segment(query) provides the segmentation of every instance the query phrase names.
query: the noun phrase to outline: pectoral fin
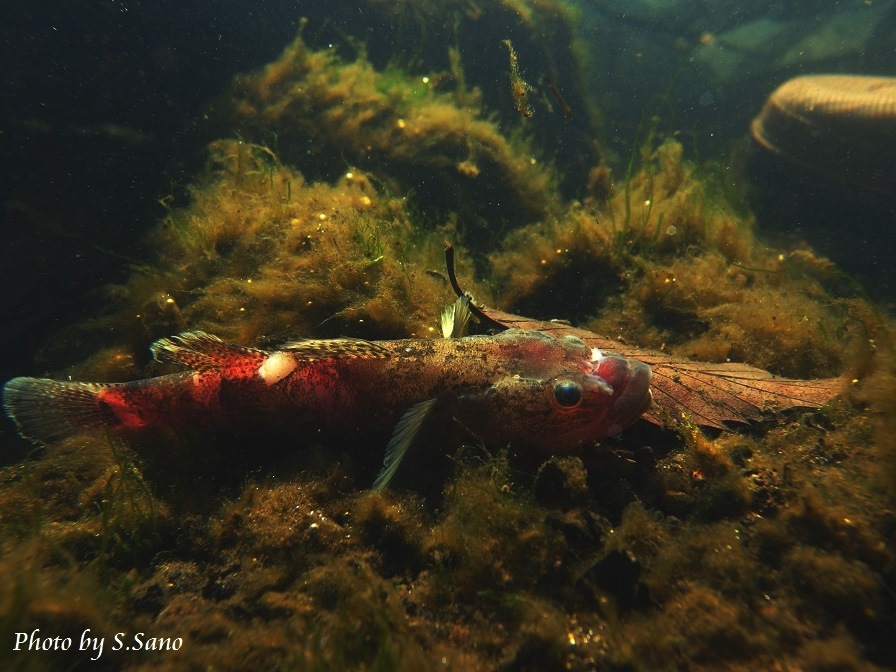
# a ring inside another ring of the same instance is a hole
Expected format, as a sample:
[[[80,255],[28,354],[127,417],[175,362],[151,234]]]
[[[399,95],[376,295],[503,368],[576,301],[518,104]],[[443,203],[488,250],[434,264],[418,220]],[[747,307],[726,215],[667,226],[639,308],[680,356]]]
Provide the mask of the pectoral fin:
[[[423,424],[432,411],[436,403],[436,399],[429,399],[411,406],[399,420],[387,446],[383,466],[372,487],[373,490],[380,490],[387,486],[397,471],[406,453]]]

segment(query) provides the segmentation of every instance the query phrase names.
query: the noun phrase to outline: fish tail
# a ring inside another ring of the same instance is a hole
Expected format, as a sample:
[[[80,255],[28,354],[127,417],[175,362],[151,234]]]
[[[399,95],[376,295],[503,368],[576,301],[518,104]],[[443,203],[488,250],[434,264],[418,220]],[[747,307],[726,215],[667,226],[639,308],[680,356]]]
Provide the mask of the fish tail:
[[[42,444],[51,443],[93,427],[114,423],[115,419],[107,405],[101,403],[99,392],[109,386],[104,384],[60,381],[25,377],[18,377],[7,382],[3,388],[3,404],[7,414],[13,421],[22,437]]]

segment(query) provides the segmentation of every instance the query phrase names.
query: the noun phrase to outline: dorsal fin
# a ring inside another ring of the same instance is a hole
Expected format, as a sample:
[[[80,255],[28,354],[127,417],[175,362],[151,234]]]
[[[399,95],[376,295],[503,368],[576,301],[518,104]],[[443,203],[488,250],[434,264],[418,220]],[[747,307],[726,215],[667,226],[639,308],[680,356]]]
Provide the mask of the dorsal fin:
[[[460,338],[468,335],[468,328],[470,319],[472,315],[470,311],[470,301],[465,295],[457,299],[452,305],[443,310],[441,317],[441,323],[442,333],[444,338]]]
[[[253,348],[226,343],[218,337],[202,331],[189,331],[172,337],[160,339],[151,345],[151,350],[156,361],[164,363],[175,363],[195,371],[205,371],[221,369],[233,363],[234,357],[257,359],[259,367],[268,355],[265,351]]]
[[[307,339],[288,342],[281,346],[279,350],[291,353],[300,359],[308,361],[334,359],[357,358],[385,358],[391,356],[391,350],[373,342],[360,339],[339,338],[337,339]]]

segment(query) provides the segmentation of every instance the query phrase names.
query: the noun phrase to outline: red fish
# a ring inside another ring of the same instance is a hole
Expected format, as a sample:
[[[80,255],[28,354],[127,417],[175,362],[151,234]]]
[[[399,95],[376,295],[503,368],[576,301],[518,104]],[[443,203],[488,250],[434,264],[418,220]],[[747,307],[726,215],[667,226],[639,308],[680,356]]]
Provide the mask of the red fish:
[[[380,488],[387,484],[425,422],[449,423],[453,417],[486,443],[502,442],[546,453],[559,453],[616,433],[639,418],[651,406],[650,368],[641,362],[602,354],[575,337],[559,338],[535,331],[509,329],[495,336],[377,341],[342,339],[295,341],[273,352],[230,344],[199,330],[157,341],[151,348],[157,361],[179,363],[189,371],[143,380],[114,384],[59,381],[19,377],[4,385],[4,407],[23,437],[39,443],[52,442],[91,427],[104,426],[123,431],[162,427],[294,422],[297,430],[316,429],[331,437],[386,436],[392,431],[383,468],[373,487]]]

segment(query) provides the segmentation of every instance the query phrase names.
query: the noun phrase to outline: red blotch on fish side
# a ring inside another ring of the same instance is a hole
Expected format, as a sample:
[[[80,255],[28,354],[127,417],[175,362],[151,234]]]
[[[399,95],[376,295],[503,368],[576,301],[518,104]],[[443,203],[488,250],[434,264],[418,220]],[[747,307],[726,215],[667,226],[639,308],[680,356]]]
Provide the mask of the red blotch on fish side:
[[[121,427],[135,429],[145,427],[149,424],[140,412],[132,406],[131,402],[128,398],[130,395],[123,389],[114,387],[101,390],[98,395],[99,402],[106,405],[112,411],[119,422]]]

